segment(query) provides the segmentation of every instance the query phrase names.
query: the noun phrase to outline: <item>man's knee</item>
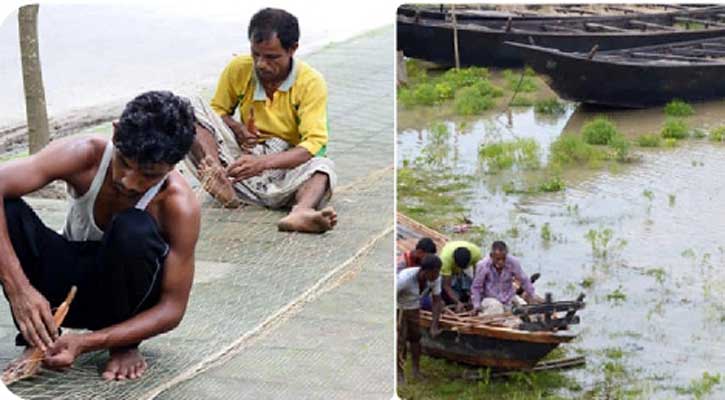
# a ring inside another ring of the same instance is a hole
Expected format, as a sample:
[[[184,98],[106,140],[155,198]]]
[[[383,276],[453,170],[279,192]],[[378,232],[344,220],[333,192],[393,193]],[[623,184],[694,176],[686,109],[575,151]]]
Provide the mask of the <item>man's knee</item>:
[[[14,221],[21,220],[26,216],[28,212],[32,212],[30,208],[24,200],[17,198],[4,198],[3,201],[4,207],[5,217],[8,222],[8,226],[10,226],[10,221]]]
[[[107,230],[105,239],[109,249],[117,254],[126,256],[141,255],[145,254],[148,250],[156,252],[163,251],[160,247],[162,241],[156,223],[149,213],[140,209],[131,208],[120,213],[114,216]]]

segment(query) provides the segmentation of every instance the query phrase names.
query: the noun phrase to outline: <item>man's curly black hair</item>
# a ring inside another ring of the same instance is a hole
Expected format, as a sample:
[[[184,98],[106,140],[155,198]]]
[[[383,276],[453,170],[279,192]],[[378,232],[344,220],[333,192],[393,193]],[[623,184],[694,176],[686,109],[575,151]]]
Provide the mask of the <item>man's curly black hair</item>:
[[[298,22],[297,18],[285,10],[272,8],[264,8],[253,15],[248,27],[248,38],[255,43],[258,43],[269,40],[275,32],[282,46],[286,50],[290,50],[291,47],[298,43],[300,34]]]
[[[123,155],[141,164],[157,164],[161,162],[174,165],[185,157],[190,149],[195,137],[195,132],[193,108],[187,99],[177,96],[168,91],[149,91],[138,96],[126,105],[116,129],[114,137],[114,144]]]

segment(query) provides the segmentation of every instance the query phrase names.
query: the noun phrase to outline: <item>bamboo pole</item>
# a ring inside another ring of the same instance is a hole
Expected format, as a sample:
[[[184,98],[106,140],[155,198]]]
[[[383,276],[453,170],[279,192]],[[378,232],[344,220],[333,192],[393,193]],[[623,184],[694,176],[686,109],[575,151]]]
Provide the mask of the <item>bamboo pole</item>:
[[[42,149],[49,141],[49,133],[47,112],[39,53],[37,26],[38,3],[19,7],[18,18],[18,25],[23,79],[29,140],[29,151],[32,155]]]
[[[453,26],[454,44],[455,68],[460,69],[459,45],[458,37],[458,33],[456,13],[455,4],[451,4],[451,13]]]

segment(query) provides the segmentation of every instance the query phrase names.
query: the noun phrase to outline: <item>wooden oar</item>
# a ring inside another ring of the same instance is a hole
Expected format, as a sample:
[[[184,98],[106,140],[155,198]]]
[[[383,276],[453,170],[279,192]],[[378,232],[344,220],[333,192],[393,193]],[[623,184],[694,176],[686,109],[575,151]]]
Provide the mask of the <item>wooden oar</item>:
[[[40,349],[36,349],[29,357],[13,367],[3,372],[2,377],[2,382],[7,385],[32,376],[36,374],[44,357],[43,353]],[[77,291],[76,286],[73,286],[70,291],[65,300],[57,309],[53,317],[57,327],[60,327],[68,313],[70,305],[74,298]]]

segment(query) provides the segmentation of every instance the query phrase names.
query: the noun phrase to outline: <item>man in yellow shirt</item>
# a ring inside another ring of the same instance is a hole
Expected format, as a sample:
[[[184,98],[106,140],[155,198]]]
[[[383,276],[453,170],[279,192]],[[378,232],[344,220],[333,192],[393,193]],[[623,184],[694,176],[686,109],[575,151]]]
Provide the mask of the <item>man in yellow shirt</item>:
[[[336,183],[334,163],[325,157],[328,139],[327,118],[327,90],[322,74],[294,56],[298,47],[299,29],[296,17],[283,10],[267,8],[256,13],[249,24],[248,37],[251,43],[251,55],[241,55],[234,58],[222,72],[210,106],[197,99],[193,102],[197,124],[197,139],[187,160],[187,164],[208,192],[227,207],[236,207],[242,202],[273,208],[291,207],[290,213],[278,222],[279,230],[319,233],[332,229],[338,220],[333,207],[323,207],[331,195]],[[232,116],[239,110],[239,121]]]
[[[470,295],[469,293],[476,263],[482,258],[480,247],[473,243],[461,240],[456,241],[450,241],[444,245],[440,253],[440,257],[442,261],[441,275],[442,279],[442,288],[443,298],[446,304],[455,304],[457,313],[463,311]],[[470,276],[465,272],[470,268]]]

